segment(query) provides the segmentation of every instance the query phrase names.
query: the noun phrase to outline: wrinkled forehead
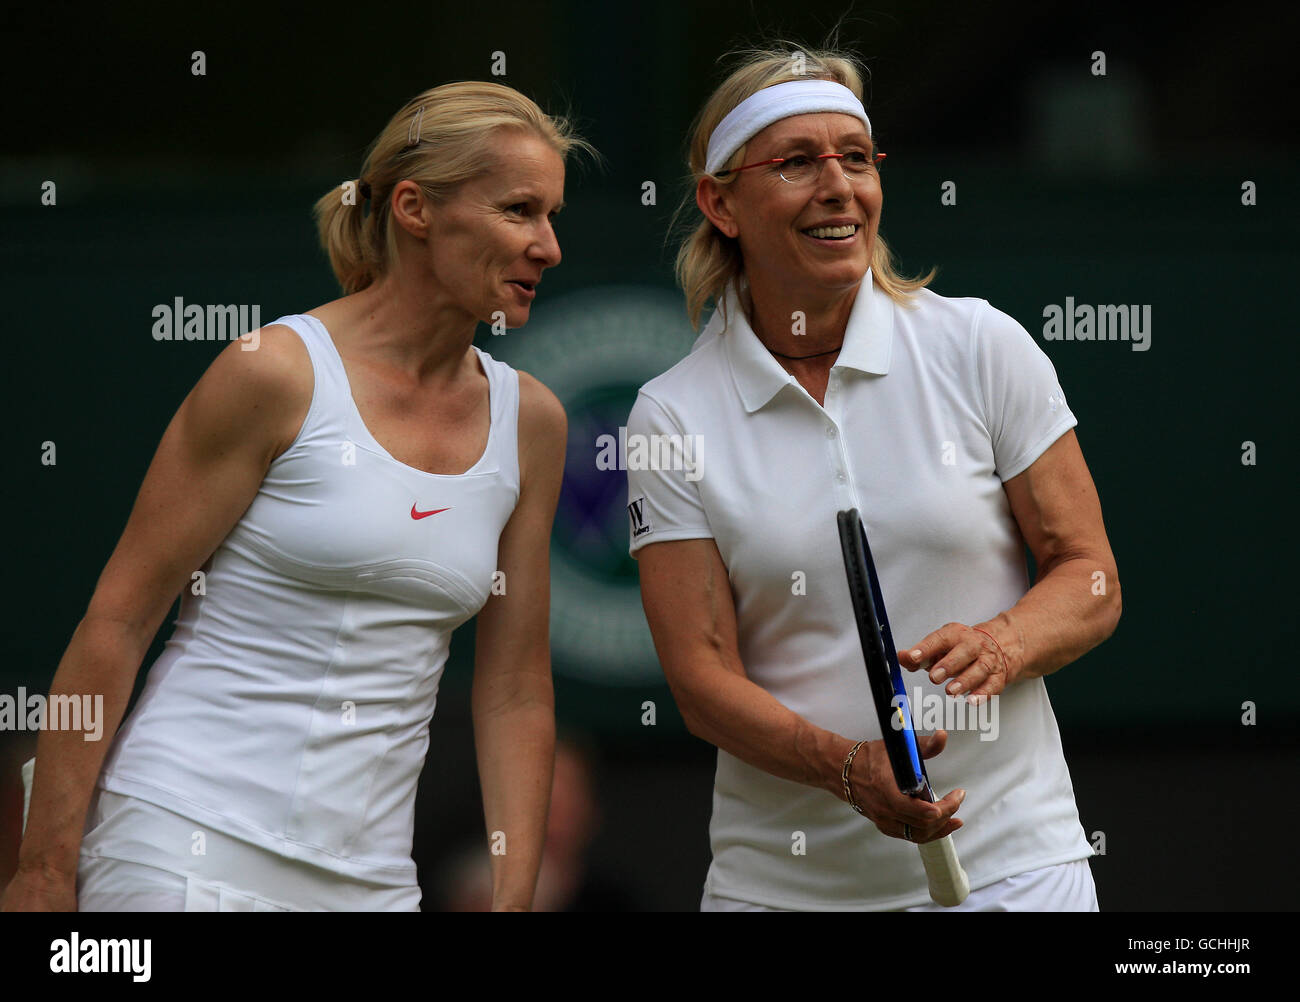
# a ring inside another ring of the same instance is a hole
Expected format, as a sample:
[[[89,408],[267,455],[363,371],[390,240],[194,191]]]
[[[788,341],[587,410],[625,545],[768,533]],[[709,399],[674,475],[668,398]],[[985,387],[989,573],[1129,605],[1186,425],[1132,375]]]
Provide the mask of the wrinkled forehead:
[[[781,119],[757,133],[747,144],[751,156],[756,152],[775,152],[785,147],[804,143],[826,149],[837,148],[850,143],[871,147],[871,140],[866,126],[860,119],[848,114],[830,112],[802,114]]]
[[[565,165],[563,155],[542,137],[530,134],[500,130],[485,152],[483,159],[484,173],[480,176],[493,184],[508,186],[530,184],[549,189],[564,189]]]
[[[494,131],[487,145],[486,158],[494,168],[515,166],[537,173],[563,175],[565,166],[563,155],[543,137],[532,132],[505,128]]]

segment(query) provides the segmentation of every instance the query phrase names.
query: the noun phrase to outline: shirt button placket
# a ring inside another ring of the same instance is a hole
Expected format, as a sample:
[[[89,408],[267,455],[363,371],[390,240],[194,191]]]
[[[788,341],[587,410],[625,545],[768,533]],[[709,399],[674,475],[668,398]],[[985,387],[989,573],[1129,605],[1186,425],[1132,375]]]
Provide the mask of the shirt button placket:
[[[848,488],[847,464],[842,441],[837,428],[832,419],[827,417],[826,433],[835,485],[841,500],[851,499],[851,493]]]
[[[824,409],[826,424],[825,428],[834,487],[842,508],[856,507],[856,503],[848,474],[848,458],[834,415],[838,409],[838,400],[832,403],[839,381],[839,372],[833,368],[829,375]]]

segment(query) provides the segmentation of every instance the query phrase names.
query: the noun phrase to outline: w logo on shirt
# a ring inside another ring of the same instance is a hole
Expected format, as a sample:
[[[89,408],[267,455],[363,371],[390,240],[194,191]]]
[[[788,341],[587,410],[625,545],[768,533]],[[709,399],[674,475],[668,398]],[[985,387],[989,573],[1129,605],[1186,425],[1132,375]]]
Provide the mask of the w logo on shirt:
[[[642,497],[635,500],[627,506],[631,522],[633,540],[634,539],[650,531],[651,527],[646,518],[644,510],[646,498]]]

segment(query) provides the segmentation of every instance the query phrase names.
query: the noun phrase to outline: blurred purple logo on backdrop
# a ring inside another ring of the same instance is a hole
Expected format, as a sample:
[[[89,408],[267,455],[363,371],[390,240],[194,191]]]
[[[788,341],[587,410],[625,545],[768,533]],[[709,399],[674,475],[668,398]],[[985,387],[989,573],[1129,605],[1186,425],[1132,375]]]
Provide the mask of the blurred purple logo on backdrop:
[[[486,345],[495,357],[540,379],[559,397],[569,416],[569,435],[565,474],[552,541],[552,580],[551,635],[554,668],[561,674],[603,684],[641,684],[663,680],[641,604],[635,559],[629,555],[631,500],[623,463],[608,462],[608,442],[619,442],[639,387],[686,356],[694,340],[679,293],[645,286],[608,286],[569,294],[536,309],[528,326]],[[684,461],[696,454],[682,451]]]

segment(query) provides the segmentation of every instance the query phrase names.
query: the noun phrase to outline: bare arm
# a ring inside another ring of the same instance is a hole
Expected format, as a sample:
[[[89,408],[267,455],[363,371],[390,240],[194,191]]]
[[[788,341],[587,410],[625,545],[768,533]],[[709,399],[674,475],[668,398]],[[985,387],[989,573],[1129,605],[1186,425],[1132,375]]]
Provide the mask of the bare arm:
[[[551,530],[561,485],[567,438],[567,422],[561,403],[543,385],[520,372],[520,435],[521,492],[516,508],[500,537],[497,566],[503,574],[504,594],[492,594],[478,616],[472,704],[476,750],[489,842],[495,850],[491,856],[494,910],[531,910],[544,844],[554,768],[555,721],[549,645],[549,553]]]
[[[855,740],[820,728],[786,707],[762,687],[749,680],[739,656],[734,602],[725,566],[713,539],[692,539],[649,544],[638,551],[643,602],[660,661],[677,704],[690,732],[771,775],[821,789],[845,800],[840,771]],[[904,821],[914,827],[919,842],[954,832],[962,823],[952,817],[965,792],[956,790],[935,805],[905,797],[896,786],[882,742],[868,742],[855,758],[851,773],[855,800],[884,833],[900,838]],[[921,740],[925,758],[940,753],[947,738],[943,733]]]
[[[75,909],[75,878],[86,811],[109,744],[121,722],[138,670],[153,638],[176,597],[249,506],[271,461],[289,445],[301,425],[312,395],[312,374],[305,347],[292,331],[274,327],[263,329],[257,351],[242,351],[243,342],[232,343],[216,359],[179,408],[164,435],[146,475],[126,527],[97,584],[87,610],[59,664],[51,686],[51,695],[103,694],[101,739],[88,742],[80,732],[45,730],[39,735],[29,818],[20,851],[18,870],[3,899],[3,909]]]
[[[928,667],[932,680],[954,679],[946,687],[950,693],[968,692],[978,696],[992,695],[1016,680],[1046,676],[1077,659],[1110,636],[1118,623],[1122,606],[1116,565],[1104,527],[1099,499],[1073,429],[1069,430],[1026,470],[1003,485],[1012,511],[1039,568],[1034,586],[1010,609],[972,628],[956,623],[945,624],[908,651],[899,651],[901,665],[914,669]],[[997,643],[984,638],[975,628],[987,631]]]

